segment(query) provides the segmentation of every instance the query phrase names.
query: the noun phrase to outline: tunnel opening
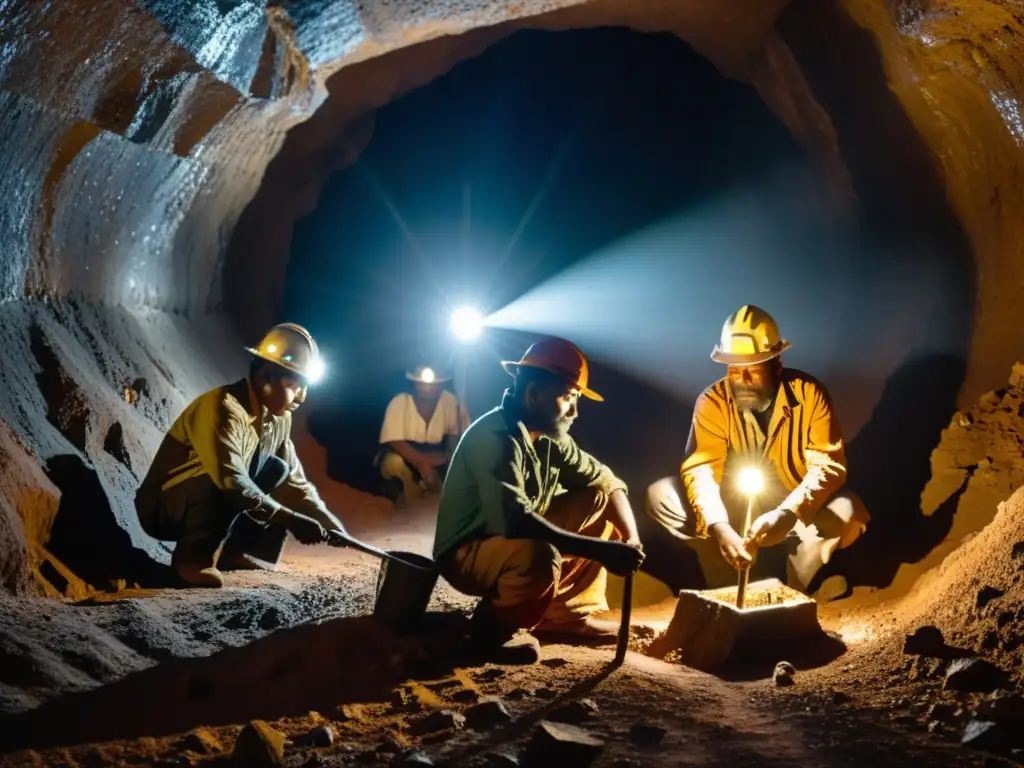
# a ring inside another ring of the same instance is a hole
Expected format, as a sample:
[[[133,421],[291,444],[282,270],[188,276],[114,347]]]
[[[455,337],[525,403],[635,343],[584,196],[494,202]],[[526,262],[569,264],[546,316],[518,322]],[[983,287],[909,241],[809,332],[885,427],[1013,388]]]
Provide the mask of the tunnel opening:
[[[669,551],[659,554],[660,531],[640,511],[645,486],[676,471],[684,450],[694,398],[723,373],[708,357],[723,319],[738,305],[756,302],[774,313],[795,345],[786,362],[823,380],[832,393],[850,446],[851,486],[864,497],[875,519],[870,548],[838,558],[834,566],[856,584],[887,585],[900,563],[919,559],[947,534],[949,516],[921,517],[918,498],[929,477],[929,457],[956,406],[970,340],[973,282],[966,239],[937,190],[928,155],[892,98],[878,102],[885,83],[873,48],[853,33],[842,44],[863,59],[862,80],[845,110],[836,105],[840,128],[851,120],[859,97],[876,111],[855,136],[839,129],[839,148],[849,153],[856,207],[838,200],[820,156],[796,138],[751,86],[730,80],[678,36],[613,29],[517,32],[429,83],[379,109],[365,149],[346,142],[349,166],[332,177],[294,233],[284,286],[283,315],[311,326],[333,356],[333,377],[319,390],[309,429],[327,449],[329,472],[338,480],[376,494],[381,488],[372,461],[385,405],[404,384],[403,370],[422,362],[453,370],[457,356],[466,364],[469,409],[474,418],[495,405],[508,381],[497,361],[517,358],[537,335],[564,335],[591,354],[608,403],[585,410],[573,431],[579,441],[629,482],[650,550],[649,571],[671,571]],[[497,312],[502,321],[481,346],[459,350],[444,328],[448,310],[465,299]],[[823,55],[810,26],[789,22],[812,58]],[[867,149],[884,137],[884,151]]]

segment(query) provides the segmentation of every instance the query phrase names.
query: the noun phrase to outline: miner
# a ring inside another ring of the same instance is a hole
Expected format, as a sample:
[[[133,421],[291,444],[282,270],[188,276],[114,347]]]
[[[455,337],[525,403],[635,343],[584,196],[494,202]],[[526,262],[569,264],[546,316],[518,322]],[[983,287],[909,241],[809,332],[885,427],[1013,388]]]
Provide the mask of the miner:
[[[588,385],[588,362],[577,347],[562,339],[547,339],[532,345],[520,361],[501,364],[514,380],[499,406],[472,423],[453,456],[441,497],[433,553],[443,576],[457,590],[481,598],[472,617],[470,636],[474,648],[486,652],[531,645],[532,638],[512,638],[521,627],[553,640],[597,643],[614,642],[616,626],[594,616],[607,608],[605,593],[607,570],[620,575],[636,572],[644,557],[624,483],[607,467],[579,448],[568,432],[578,415],[577,399],[603,400]]]
[[[737,572],[757,560],[750,578],[783,577],[790,586],[807,593],[815,576],[836,550],[848,547],[863,534],[870,517],[859,498],[846,487],[847,471],[844,437],[825,386],[809,375],[783,366],[781,355],[791,344],[781,338],[777,324],[766,311],[747,304],[727,319],[710,358],[727,366],[725,376],[702,393],[696,401],[688,443],[680,474],[654,483],[647,491],[646,510],[691,552],[677,552],[675,577],[659,574],[673,588],[713,588],[736,584]],[[748,499],[739,492],[737,480],[740,472],[750,467],[761,470],[765,489],[756,497],[752,524],[745,538],[741,536]],[[826,600],[846,592],[845,579],[835,575],[817,590],[818,599]],[[685,562],[696,555],[696,567],[686,574]]]
[[[459,437],[468,425],[468,417],[455,395],[443,386],[449,379],[427,366],[420,366],[406,372],[406,378],[413,383],[413,391],[398,393],[387,406],[379,438],[382,449],[376,458],[384,481],[384,494],[393,500],[413,501],[425,491],[438,492]]]
[[[291,438],[292,413],[305,401],[308,385],[319,377],[323,367],[318,348],[308,330],[287,322],[271,329],[256,348],[246,348],[252,357],[248,377],[199,395],[178,417],[163,440],[134,501],[142,528],[157,539],[176,542],[171,564],[178,577],[190,586],[222,587],[221,569],[275,568],[289,531],[304,545],[326,541],[328,529],[344,530],[339,520],[329,511],[304,473]]]

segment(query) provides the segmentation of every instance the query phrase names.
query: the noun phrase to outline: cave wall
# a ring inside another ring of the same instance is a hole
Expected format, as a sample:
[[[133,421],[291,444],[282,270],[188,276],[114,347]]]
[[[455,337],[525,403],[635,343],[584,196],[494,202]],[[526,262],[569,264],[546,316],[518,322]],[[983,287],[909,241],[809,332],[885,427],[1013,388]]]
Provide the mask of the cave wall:
[[[526,0],[513,4],[498,1],[320,0],[309,2],[107,0],[86,4],[0,0],[0,174],[7,192],[0,201],[0,302],[7,353],[0,360],[0,464],[0,581],[10,590],[73,591],[90,558],[68,565],[51,550],[62,542],[63,559],[74,558],[76,534],[105,556],[103,528],[89,524],[91,511],[105,505],[126,562],[166,558],[166,551],[139,533],[130,509],[130,496],[168,421],[193,395],[240,370],[233,325],[254,336],[276,315],[293,220],[312,208],[329,173],[351,163],[371,136],[373,110],[520,28],[564,29],[610,25],[676,33],[730,76],[751,82],[790,129],[819,155],[839,208],[855,205],[858,189],[856,135],[885,136],[874,116],[839,107],[857,71],[820,49],[838,25],[875,53],[885,80],[869,87],[886,89],[924,144],[941,200],[952,206],[967,237],[979,287],[963,399],[1003,381],[1024,337],[1019,317],[1024,266],[1018,234],[1024,130],[1020,109],[1024,12],[1021,2],[865,0],[787,2],[783,0]]]

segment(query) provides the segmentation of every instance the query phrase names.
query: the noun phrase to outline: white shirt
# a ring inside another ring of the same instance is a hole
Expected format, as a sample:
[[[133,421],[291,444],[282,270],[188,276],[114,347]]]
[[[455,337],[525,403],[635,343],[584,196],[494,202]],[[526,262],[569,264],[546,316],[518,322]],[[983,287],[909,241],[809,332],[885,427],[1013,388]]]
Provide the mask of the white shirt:
[[[427,444],[441,444],[447,435],[457,435],[459,431],[459,410],[457,398],[450,391],[444,390],[441,395],[429,423],[427,424],[417,409],[412,393],[402,393],[395,396],[387,407],[379,439],[380,444],[399,441]],[[464,421],[468,420],[463,412]]]

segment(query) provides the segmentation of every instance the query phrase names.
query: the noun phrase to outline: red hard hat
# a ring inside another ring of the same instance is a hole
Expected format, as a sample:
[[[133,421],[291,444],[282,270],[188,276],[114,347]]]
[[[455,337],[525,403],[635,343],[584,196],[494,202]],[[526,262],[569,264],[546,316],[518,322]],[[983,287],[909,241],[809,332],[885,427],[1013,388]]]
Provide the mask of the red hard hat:
[[[603,397],[587,387],[589,376],[588,361],[580,350],[572,343],[560,338],[549,338],[533,344],[519,362],[503,361],[501,366],[513,377],[521,366],[544,369],[565,379],[578,389],[583,396],[594,401],[604,401]]]

